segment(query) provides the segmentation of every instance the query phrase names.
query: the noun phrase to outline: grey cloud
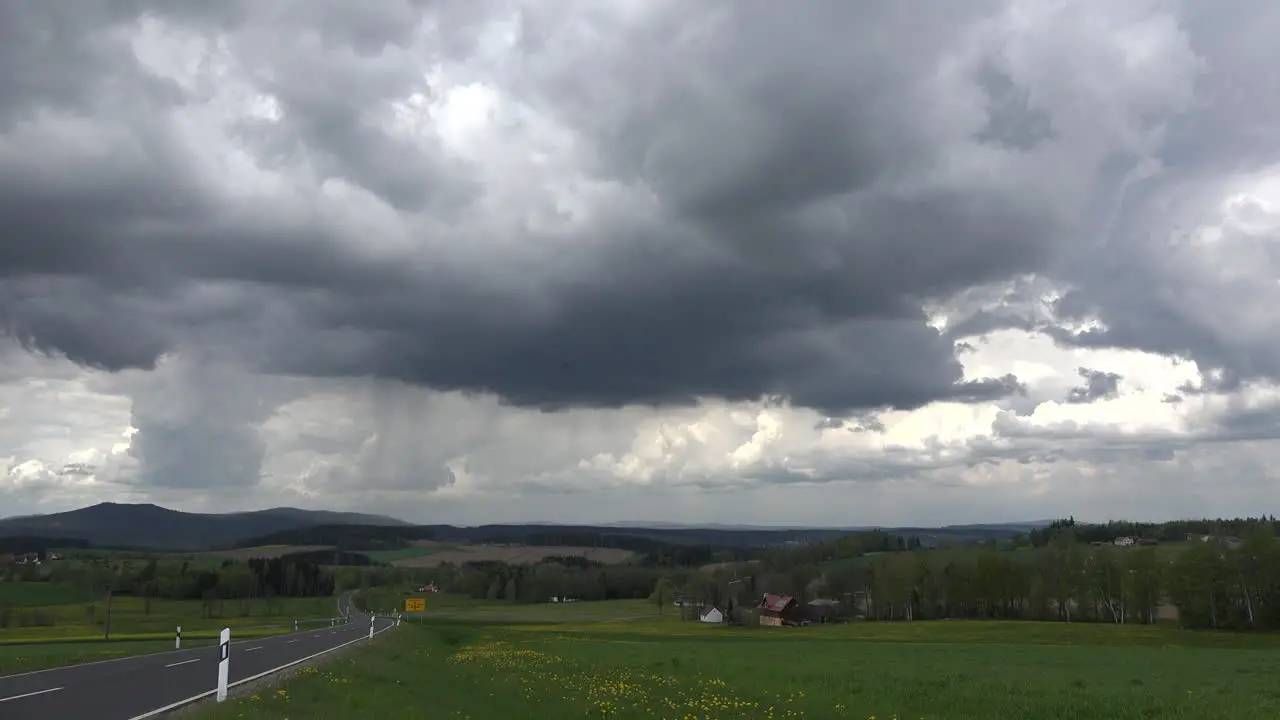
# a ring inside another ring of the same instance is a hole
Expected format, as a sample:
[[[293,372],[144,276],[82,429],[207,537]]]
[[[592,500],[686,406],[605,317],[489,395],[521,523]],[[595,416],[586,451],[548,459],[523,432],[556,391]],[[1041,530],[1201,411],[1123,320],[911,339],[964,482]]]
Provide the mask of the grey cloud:
[[[1280,128],[1268,120],[1280,110],[1277,79],[1254,68],[1277,61],[1275,45],[1267,39],[1280,22],[1280,10],[1270,4],[1233,0],[1211,6],[1192,3],[1184,7],[1188,41],[1200,59],[1194,109],[1169,120],[1159,154],[1159,171],[1130,187],[1119,219],[1071,272],[1076,289],[1064,297],[1059,309],[1062,320],[1098,319],[1104,327],[1083,331],[1058,329],[1051,332],[1061,343],[1079,346],[1131,348],[1194,359],[1203,370],[1223,373],[1233,381],[1280,377],[1280,326],[1262,310],[1280,301],[1273,279],[1280,264],[1275,248],[1280,219],[1271,211],[1271,231],[1243,230],[1237,222],[1260,224],[1256,205],[1224,211],[1225,194],[1247,188],[1230,186],[1229,179],[1273,167],[1280,155]],[[1221,232],[1211,243],[1195,234],[1198,225],[1219,224]]]
[[[214,488],[252,488],[260,482],[266,449],[259,427],[288,396],[280,383],[266,383],[263,378],[250,377],[234,368],[202,357],[171,357],[145,376],[131,378],[126,384],[132,385],[132,426],[137,430],[130,442],[129,453],[138,463],[134,479],[137,485],[165,489],[206,490]]]
[[[1107,372],[1081,367],[1076,371],[1086,382],[1082,385],[1074,387],[1069,391],[1066,402],[1074,404],[1089,403],[1099,400],[1113,398],[1118,394],[1119,384],[1123,377],[1117,373]]]
[[[0,262],[0,324],[28,345],[105,368],[151,367],[164,352],[194,352],[274,373],[390,378],[438,388],[495,393],[509,403],[542,408],[689,403],[703,396],[750,400],[773,394],[836,416],[864,408],[913,408],[938,399],[978,401],[1026,391],[1013,376],[965,382],[953,338],[928,326],[921,308],[981,285],[1057,269],[1090,206],[1081,188],[1115,182],[1112,155],[1137,152],[1131,139],[1179,110],[1179,78],[1102,82],[1109,48],[1054,46],[1016,66],[984,22],[999,15],[1000,3],[895,3],[873,6],[815,1],[803,15],[770,3],[655,7],[626,28],[599,19],[602,46],[583,41],[576,14],[543,4],[519,10],[519,67],[480,55],[485,21],[501,8],[489,3],[384,3],[356,12],[346,3],[235,4],[222,11],[119,2],[110,13],[70,12],[51,2],[7,5],[6,28],[57,27],[58,51],[29,37],[10,49],[22,62],[46,65],[37,89],[0,85],[12,118],[44,108],[74,108],[111,142],[96,154],[9,123],[6,137],[23,137],[0,171]],[[415,144],[382,132],[372,115],[413,91],[435,97],[425,71],[436,62],[456,65],[565,126],[595,180],[630,189],[636,208],[605,206],[563,237],[535,229],[523,218],[485,224],[473,213],[488,190],[480,169],[443,151],[437,139]],[[298,183],[339,179],[385,202],[405,228],[406,248],[379,250],[379,226],[334,219],[336,201],[320,196],[266,205],[217,194],[168,114],[208,99],[152,77],[104,31],[145,11],[189,29],[224,32],[234,76],[281,104],[280,123],[239,122],[236,148]],[[155,420],[161,401],[141,398],[139,451],[150,482],[213,481],[190,467],[194,458],[242,484],[253,483],[261,457],[251,433],[225,419],[242,408],[213,405],[171,423]],[[198,431],[219,439],[242,464],[157,448],[156,441],[187,447]],[[996,309],[969,321],[974,330],[1020,321]],[[555,243],[574,248],[571,256],[518,254]],[[1051,70],[1078,62],[1078,81]],[[1103,113],[1095,123],[1079,119],[1091,106]],[[940,80],[942,65],[963,70]]]
[[[1024,151],[1032,149],[1053,136],[1052,122],[1044,112],[1030,106],[1028,88],[1019,85],[1006,73],[989,63],[978,70],[978,83],[986,94],[991,105],[987,122],[978,135],[979,140],[994,142]]]

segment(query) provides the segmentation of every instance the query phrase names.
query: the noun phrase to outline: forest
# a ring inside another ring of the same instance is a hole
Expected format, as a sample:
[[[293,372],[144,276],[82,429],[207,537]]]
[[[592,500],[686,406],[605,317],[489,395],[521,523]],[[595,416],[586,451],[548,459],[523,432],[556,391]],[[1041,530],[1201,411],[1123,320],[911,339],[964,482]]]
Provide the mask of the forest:
[[[1280,629],[1280,547],[1271,521],[1213,525],[1239,530],[1246,537],[1214,536],[1174,546],[1141,547],[1095,546],[1080,540],[1070,522],[1059,525],[1044,545],[925,549],[915,541],[873,533],[853,534],[837,540],[768,551],[751,562],[723,563],[713,568],[638,565],[569,567],[554,561],[518,567],[488,562],[430,570],[431,578],[448,590],[479,598],[517,602],[544,602],[552,596],[585,600],[650,597],[660,606],[676,596],[721,608],[733,615],[753,608],[763,593],[788,594],[803,603],[816,598],[842,601],[846,615],[887,622],[953,618],[1148,624],[1167,619],[1189,628],[1246,629]]]
[[[324,596],[334,594],[335,580],[333,573],[316,563],[287,556],[274,558],[253,558],[243,562],[225,560],[219,565],[195,565],[185,559],[181,563],[161,562],[156,559],[124,559],[90,555],[52,563],[43,580],[82,589],[91,595],[104,594],[110,589],[115,594],[179,600],[244,600],[262,598]]]
[[[1087,543],[1109,542],[1118,537],[1144,538],[1161,542],[1176,542],[1186,540],[1189,535],[1232,537],[1243,537],[1265,527],[1270,527],[1273,532],[1280,533],[1280,524],[1273,515],[1254,518],[1211,519],[1192,519],[1151,523],[1116,521],[1095,524],[1077,523],[1073,517],[1054,521],[1043,529],[1030,531],[1028,540],[1034,547],[1043,547],[1063,531],[1070,530],[1075,541]]]

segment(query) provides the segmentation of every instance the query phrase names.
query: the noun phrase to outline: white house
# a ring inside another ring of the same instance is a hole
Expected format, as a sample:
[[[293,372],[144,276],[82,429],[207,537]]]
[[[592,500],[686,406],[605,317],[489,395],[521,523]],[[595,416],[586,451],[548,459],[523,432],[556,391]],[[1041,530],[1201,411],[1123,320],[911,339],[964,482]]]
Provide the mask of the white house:
[[[706,623],[724,623],[724,617],[721,611],[713,606],[708,612],[701,616],[700,621]]]

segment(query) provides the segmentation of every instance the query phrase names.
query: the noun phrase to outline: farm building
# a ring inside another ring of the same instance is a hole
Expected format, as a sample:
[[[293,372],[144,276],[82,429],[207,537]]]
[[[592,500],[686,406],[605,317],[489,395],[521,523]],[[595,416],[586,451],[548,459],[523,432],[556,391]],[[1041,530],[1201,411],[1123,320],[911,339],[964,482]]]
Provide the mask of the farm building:
[[[795,624],[800,618],[799,605],[793,596],[765,594],[759,606],[759,625],[778,627],[786,624]]]
[[[717,624],[725,622],[724,614],[717,608],[713,607],[711,609],[700,617],[700,621],[706,623],[715,623]]]

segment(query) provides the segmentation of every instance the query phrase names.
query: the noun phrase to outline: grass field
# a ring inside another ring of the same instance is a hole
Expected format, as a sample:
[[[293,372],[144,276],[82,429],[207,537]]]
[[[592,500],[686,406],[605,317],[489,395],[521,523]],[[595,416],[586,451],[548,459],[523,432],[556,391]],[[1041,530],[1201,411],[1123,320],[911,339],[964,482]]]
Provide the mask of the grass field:
[[[175,627],[182,625],[184,648],[213,643],[222,627],[231,627],[236,638],[262,637],[292,631],[294,619],[307,620],[331,617],[336,614],[336,599],[331,597],[280,599],[273,604],[273,615],[266,615],[266,602],[259,600],[245,604],[227,600],[212,618],[206,618],[202,602],[153,599],[149,615],[141,598],[119,596],[112,600],[111,640],[104,642],[105,620],[105,602],[25,607],[9,611],[9,627],[0,628],[0,675],[31,670],[172,649]]]
[[[586,617],[630,609],[619,603],[580,603],[538,610],[545,615],[517,625],[492,616],[493,606],[479,606],[470,612],[472,622],[461,622],[468,611],[460,605],[450,617],[434,617],[421,626],[411,622],[334,662],[306,671],[281,687],[195,711],[196,720],[311,718],[571,718],[845,718],[982,720],[1216,718],[1248,720],[1280,717],[1280,636],[1188,632],[1155,627],[1004,622],[853,623],[848,625],[782,629],[709,626],[650,615],[633,621],[590,622]]]
[[[112,599],[111,625],[112,637],[147,636],[169,637],[177,625],[184,627],[184,634],[216,631],[222,627],[243,628],[268,625],[291,624],[293,619],[329,618],[336,614],[336,599],[331,597],[305,598],[280,598],[273,603],[270,615],[265,600],[223,602],[214,606],[214,616],[206,617],[201,601],[153,599],[148,614],[145,599],[129,596],[118,596]],[[0,645],[18,642],[38,642],[102,637],[105,631],[106,609],[105,598],[98,598],[95,602],[22,607],[7,611],[7,627],[0,627]]]
[[[429,556],[441,552],[455,549],[454,546],[438,544],[420,544],[413,546],[394,550],[362,551],[360,552],[378,562],[387,563],[394,563],[398,561]]]
[[[404,567],[435,567],[444,563],[462,564],[468,562],[496,561],[514,565],[538,562],[548,557],[567,556],[584,557],[591,561],[606,564],[618,564],[631,560],[633,552],[621,549],[578,546],[510,546],[482,545],[463,545],[430,553],[413,555],[396,560],[392,564]],[[419,550],[428,547],[424,545],[410,549]]]
[[[90,602],[94,599],[93,595],[84,590],[70,586],[45,582],[0,582],[0,607],[23,608]]]
[[[211,551],[202,555],[223,559],[246,560],[253,558],[277,558],[292,554],[324,550],[331,550],[335,547],[331,545],[268,545],[226,550]]]

